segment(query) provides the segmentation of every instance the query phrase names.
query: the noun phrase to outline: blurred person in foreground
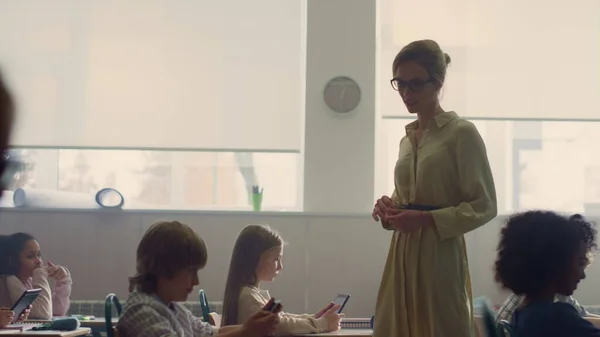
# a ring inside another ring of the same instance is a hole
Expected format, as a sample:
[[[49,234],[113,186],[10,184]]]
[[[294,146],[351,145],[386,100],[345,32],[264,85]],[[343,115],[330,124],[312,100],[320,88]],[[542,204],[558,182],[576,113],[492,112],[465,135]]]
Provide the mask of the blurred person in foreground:
[[[11,133],[15,112],[15,104],[12,96],[3,78],[2,72],[0,69],[0,150],[2,151],[2,155],[0,158],[0,175],[3,179],[0,180],[0,198],[7,182],[4,178],[4,174],[7,167],[6,153],[9,147],[9,141]]]
[[[4,190],[9,181],[5,175],[5,171],[9,171],[7,168],[7,152],[9,147],[9,143],[15,112],[15,104],[12,96],[3,78],[1,70],[0,71],[0,145],[1,149],[0,164],[0,198],[1,198]],[[0,308],[0,328],[6,326],[13,321],[14,314],[9,308]],[[29,307],[21,316],[19,320],[21,321],[27,319],[29,312]],[[0,297],[7,293],[3,291],[0,293]]]

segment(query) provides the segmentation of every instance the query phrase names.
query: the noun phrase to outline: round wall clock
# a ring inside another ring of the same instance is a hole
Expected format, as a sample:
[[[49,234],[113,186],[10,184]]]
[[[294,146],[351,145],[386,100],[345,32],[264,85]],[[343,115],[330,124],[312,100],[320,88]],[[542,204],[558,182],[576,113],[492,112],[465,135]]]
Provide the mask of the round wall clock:
[[[339,76],[330,80],[326,85],[324,91],[324,101],[331,110],[337,114],[348,114],[356,108],[360,102],[361,96],[361,91],[359,85],[352,79],[345,76]]]

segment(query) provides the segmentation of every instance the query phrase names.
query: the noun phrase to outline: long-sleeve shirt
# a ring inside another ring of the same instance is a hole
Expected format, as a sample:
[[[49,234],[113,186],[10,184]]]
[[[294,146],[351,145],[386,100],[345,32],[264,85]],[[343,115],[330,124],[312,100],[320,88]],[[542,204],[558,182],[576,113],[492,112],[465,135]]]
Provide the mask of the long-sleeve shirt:
[[[57,280],[52,288],[48,279],[48,274],[46,266],[34,270],[33,276],[24,283],[14,275],[0,276],[0,290],[5,289],[8,296],[2,296],[0,306],[7,307],[11,307],[19,298],[25,290],[39,288],[42,290],[32,305],[29,317],[31,319],[50,319],[54,316],[65,316],[69,310],[70,304],[70,297],[72,285],[72,280],[69,272],[66,268],[62,267],[65,271],[66,275],[63,279]]]
[[[274,336],[287,336],[297,334],[316,333],[325,332],[327,329],[327,320],[323,317],[316,319],[313,315],[307,314],[295,314],[280,312],[280,322],[277,326]],[[271,297],[268,291],[255,287],[245,287],[241,289],[238,307],[238,320],[235,324],[242,324],[259,311],[267,304]]]
[[[123,308],[123,311],[118,323],[117,328],[121,336],[128,337],[195,337],[216,336],[218,332],[218,328],[214,327],[195,316],[186,308],[182,305],[177,303],[171,303],[167,304],[162,302],[156,295],[133,292],[129,297]]]

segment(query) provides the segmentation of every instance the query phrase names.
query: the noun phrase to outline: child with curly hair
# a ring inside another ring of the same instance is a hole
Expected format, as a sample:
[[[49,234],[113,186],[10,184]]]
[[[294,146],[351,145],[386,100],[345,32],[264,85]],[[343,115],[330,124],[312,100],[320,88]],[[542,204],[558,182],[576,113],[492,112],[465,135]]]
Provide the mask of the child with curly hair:
[[[585,278],[585,270],[596,247],[596,229],[579,214],[567,217],[548,211],[529,211],[511,216],[501,232],[497,259],[495,263],[495,277],[497,282],[517,295],[525,297],[523,303],[512,315],[511,324],[518,336],[537,337],[584,337],[600,336],[600,330],[583,318],[572,305],[555,301],[556,295],[571,296],[581,280]]]

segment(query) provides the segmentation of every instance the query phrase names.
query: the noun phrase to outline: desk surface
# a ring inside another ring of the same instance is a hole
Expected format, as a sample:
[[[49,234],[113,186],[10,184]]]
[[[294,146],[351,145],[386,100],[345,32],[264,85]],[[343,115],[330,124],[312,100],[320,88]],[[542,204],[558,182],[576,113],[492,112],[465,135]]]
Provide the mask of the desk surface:
[[[95,319],[87,320],[80,320],[80,326],[84,328],[104,328],[105,326],[105,318],[93,318]],[[49,323],[53,321],[49,320],[28,320],[24,323],[31,323],[35,324],[42,323]],[[118,318],[113,318],[112,321],[114,327],[118,322]]]
[[[315,334],[311,334],[293,335],[296,337],[322,337],[330,336],[353,337],[369,337],[373,335],[373,330],[369,329],[340,329],[340,330],[333,332]]]
[[[88,328],[80,328],[73,331],[30,331],[0,330],[0,336],[17,336],[21,337],[32,336],[30,337],[39,336],[67,337],[73,337],[84,336],[90,334],[91,330]]]

